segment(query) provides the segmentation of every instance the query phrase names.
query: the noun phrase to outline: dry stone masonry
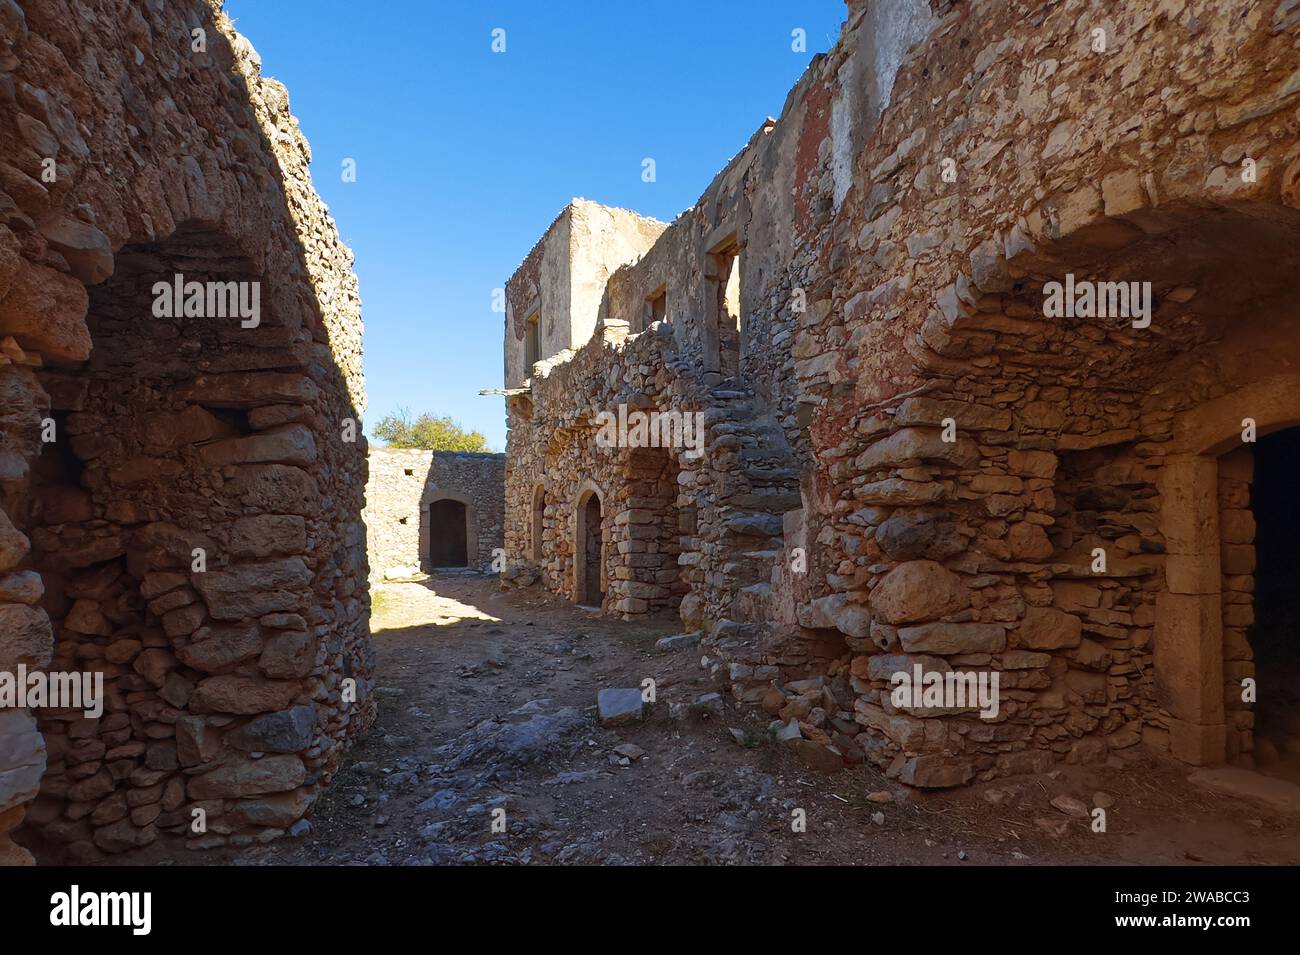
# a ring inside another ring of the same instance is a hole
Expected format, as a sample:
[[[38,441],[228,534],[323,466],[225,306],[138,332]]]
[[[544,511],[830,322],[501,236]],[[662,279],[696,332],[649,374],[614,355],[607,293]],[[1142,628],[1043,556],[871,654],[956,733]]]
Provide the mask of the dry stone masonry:
[[[62,846],[70,859],[92,860],[173,834],[195,847],[266,840],[296,828],[339,765],[346,745],[373,719],[365,531],[360,516],[365,475],[360,307],[351,256],[310,184],[310,150],[292,116],[285,87],[260,75],[258,55],[207,0],[0,0],[0,673],[89,674],[103,682],[101,708],[0,704],[0,862],[31,859],[15,842]]]
[[[1143,745],[1192,764],[1268,765],[1300,753],[1300,708],[1284,706],[1296,668],[1295,510],[1274,487],[1294,481],[1300,396],[1296,311],[1300,252],[1300,4],[1288,0],[1238,6],[1177,0],[948,3],[943,0],[850,1],[844,31],[691,208],[667,225],[575,200],[507,283],[506,584],[532,583],[629,618],[675,605],[688,631],[702,632],[706,667],[780,724],[778,736],[823,769],[868,760],[909,786],[944,787],[1071,762],[1125,759]],[[703,415],[703,454],[634,437],[602,443],[601,416],[621,410]],[[998,687],[996,716],[951,700],[919,706],[891,691],[915,670]],[[595,219],[621,227],[577,230],[572,224]]]
[[[489,573],[501,569],[494,565],[502,552],[505,454],[429,451],[410,449],[375,448],[370,450],[365,516],[372,584],[387,578],[406,577],[438,567],[466,567]]]

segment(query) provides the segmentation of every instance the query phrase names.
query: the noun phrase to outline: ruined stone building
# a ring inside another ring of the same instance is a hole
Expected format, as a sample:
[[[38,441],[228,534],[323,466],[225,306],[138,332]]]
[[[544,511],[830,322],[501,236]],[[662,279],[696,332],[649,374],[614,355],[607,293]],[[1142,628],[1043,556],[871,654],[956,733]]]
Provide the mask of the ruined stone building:
[[[812,62],[775,121],[764,122],[691,208],[667,225],[581,200],[564,210],[508,282],[504,356],[510,435],[506,471],[506,576],[630,618],[676,606],[688,630],[702,632],[704,660],[741,700],[772,712],[805,756],[823,767],[868,760],[902,782],[925,788],[1130,754],[1143,745],[1191,764],[1296,761],[1300,708],[1294,698],[1297,510],[1293,492],[1300,456],[1300,325],[1294,315],[1300,274],[1300,6],[1295,0],[1239,4],[1169,0],[950,3],[945,0],[852,0],[839,42]],[[1000,679],[997,716],[985,719],[970,706],[894,705],[894,676],[915,668]],[[599,441],[609,415],[702,413],[703,445],[638,438]]]
[[[27,671],[103,677],[102,711],[0,701],[0,863],[30,858],[14,843],[63,845],[70,859],[92,859],[175,833],[197,847],[269,839],[295,826],[339,765],[346,744],[372,720],[365,530],[360,518],[367,456],[357,420],[364,406],[358,293],[350,256],[310,182],[310,153],[280,83],[260,76],[257,54],[209,0],[0,0],[0,680]]]
[[[369,452],[369,473],[364,514],[372,587],[388,575],[401,577],[442,568],[464,568],[490,573],[501,550],[504,515],[503,495],[505,458],[503,454],[375,448]]]

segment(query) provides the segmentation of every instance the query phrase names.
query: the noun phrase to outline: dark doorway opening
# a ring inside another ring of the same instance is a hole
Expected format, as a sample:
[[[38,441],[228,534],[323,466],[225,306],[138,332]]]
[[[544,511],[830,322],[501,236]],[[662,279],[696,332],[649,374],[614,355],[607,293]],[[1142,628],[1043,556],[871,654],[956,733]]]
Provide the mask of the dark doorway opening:
[[[1300,428],[1292,428],[1259,438],[1254,450],[1254,475],[1251,487],[1251,505],[1256,524],[1255,621],[1247,634],[1254,656],[1257,691],[1254,734],[1254,756],[1258,769],[1300,777],[1300,547]]]
[[[602,573],[602,555],[601,502],[595,494],[591,494],[583,506],[583,538],[581,545],[580,556],[584,563],[583,586],[581,595],[583,604],[595,607],[603,607],[604,593],[604,585]]]
[[[463,503],[452,500],[439,500],[430,504],[430,564],[434,567],[465,567],[468,563],[466,523],[466,507]]]
[[[711,306],[713,321],[717,330],[719,353],[719,371],[725,379],[738,374],[740,369],[743,329],[743,318],[740,281],[741,259],[740,249],[734,241],[712,252],[715,275],[712,291],[714,300]]]
[[[543,545],[545,498],[544,486],[538,485],[535,490],[532,509],[531,542],[532,557],[534,561],[541,562],[544,556]]]

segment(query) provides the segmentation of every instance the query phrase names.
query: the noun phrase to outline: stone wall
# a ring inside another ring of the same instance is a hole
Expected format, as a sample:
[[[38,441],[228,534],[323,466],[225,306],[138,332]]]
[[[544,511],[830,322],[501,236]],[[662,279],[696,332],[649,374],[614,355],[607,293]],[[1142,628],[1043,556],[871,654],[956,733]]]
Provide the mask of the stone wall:
[[[1008,697],[1001,722],[988,727],[960,718],[923,719],[891,712],[882,678],[891,669],[854,656],[858,715],[884,732],[867,749],[869,757],[918,785],[939,785],[1066,760],[1096,760],[1144,741],[1197,764],[1225,757],[1219,541],[1204,539],[1214,523],[1216,455],[1238,445],[1244,416],[1279,427],[1291,421],[1277,393],[1298,343],[1288,334],[1294,283],[1251,263],[1291,254],[1297,222],[1291,194],[1296,147],[1295,29],[1284,2],[1249,19],[1178,3],[1133,5],[1115,13],[1067,3],[1029,16],[1018,4],[957,11],[904,62],[877,138],[856,163],[864,187],[847,198],[835,241],[849,248],[821,322],[804,328],[809,350],[837,356],[837,367],[856,370],[856,388],[843,397],[809,379],[807,389],[828,399],[815,420],[817,510],[832,516],[827,548],[837,567],[823,585],[859,610],[878,646],[925,651],[942,631],[950,664],[1001,670]],[[1069,275],[1092,281],[1150,281],[1154,297],[1152,324],[1045,317],[1044,289]],[[836,347],[840,326],[858,329],[854,348]],[[956,182],[943,182],[944,159],[955,160]],[[959,440],[941,440],[945,420],[955,423]],[[1242,175],[1244,157],[1254,160],[1256,178]],[[1105,32],[1105,51],[1094,49],[1095,28]],[[939,104],[921,116],[908,102]],[[969,42],[974,21],[986,41]]]
[[[505,454],[440,452],[406,449],[372,448],[369,457],[369,476],[364,513],[373,586],[387,574],[404,575],[413,570],[430,570],[430,503],[441,500],[456,501],[465,507],[468,566],[492,573],[495,554],[503,541]]]
[[[622,329],[605,329],[600,340],[581,349],[537,364],[531,393],[536,401],[511,401],[506,477],[505,583],[509,586],[525,585],[540,578],[546,586],[576,601],[580,596],[577,551],[579,505],[591,491],[600,499],[602,518],[601,534],[607,610],[630,616],[676,606],[684,590],[678,569],[679,457],[674,449],[603,447],[596,442],[596,414],[629,402],[693,408],[689,402],[666,391],[671,376],[664,364],[670,339],[663,324],[629,339]]]
[[[346,746],[373,718],[364,529],[360,519],[365,472],[360,307],[351,256],[310,184],[310,153],[279,82],[261,77],[259,59],[214,3],[0,1],[0,384],[0,671],[24,666],[103,676],[103,714],[49,707],[0,713],[0,833],[65,847],[68,858],[88,860],[176,833],[197,846],[273,838],[298,824],[340,763]],[[157,288],[177,277],[258,295],[259,311],[235,316],[202,294],[193,310],[168,313]],[[0,858],[21,861],[27,853],[0,836]]]
[[[531,376],[526,354],[527,323],[535,314],[538,318],[538,359],[547,359],[588,342],[595,328],[605,288],[612,271],[642,255],[667,226],[663,223],[628,210],[608,207],[576,197],[556,218],[505,286],[507,334],[504,347],[505,386],[516,387]]]
[[[571,596],[571,519],[581,475],[594,474],[608,500],[627,491],[616,467],[595,470],[589,421],[611,402],[703,409],[708,424],[705,456],[677,462],[681,617],[705,633],[706,664],[740,699],[764,705],[818,765],[869,759],[908,785],[939,787],[1066,762],[1129,757],[1141,743],[1193,764],[1250,760],[1252,713],[1240,704],[1253,618],[1241,448],[1247,418],[1263,433],[1300,423],[1294,307],[1300,206],[1300,12],[1292,0],[1255,5],[1248,14],[1185,0],[1130,3],[854,2],[837,45],[811,65],[776,122],[766,122],[693,207],[609,281],[596,336],[544,368],[526,393],[511,396],[506,541],[508,557]],[[917,666],[1000,678],[1002,706],[993,720],[959,709],[894,707],[890,677]],[[1049,284],[1135,282],[1151,294],[1149,324],[1136,315],[1049,312]],[[742,254],[740,366],[729,370],[717,308],[718,248]],[[527,550],[534,484],[548,487],[541,560]],[[640,332],[648,293],[668,288],[667,323]]]

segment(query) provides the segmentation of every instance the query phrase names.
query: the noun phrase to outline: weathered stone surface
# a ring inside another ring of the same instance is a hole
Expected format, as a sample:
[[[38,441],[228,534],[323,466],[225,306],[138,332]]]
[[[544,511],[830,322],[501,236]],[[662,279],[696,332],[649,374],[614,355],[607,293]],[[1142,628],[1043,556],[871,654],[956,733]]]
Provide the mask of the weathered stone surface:
[[[251,436],[228,439],[203,446],[200,453],[205,464],[212,467],[235,464],[275,463],[290,465],[310,465],[317,459],[318,453],[314,436],[310,430],[300,425],[291,425]]]
[[[303,517],[295,515],[259,515],[237,519],[231,529],[230,550],[233,556],[244,558],[249,557],[257,558],[302,553],[306,546],[306,526]]]
[[[287,792],[301,786],[306,777],[305,767],[296,755],[274,755],[255,759],[236,759],[208,773],[191,778],[186,789],[191,799],[233,798]]]
[[[154,454],[162,454],[193,444],[210,440],[223,434],[226,430],[218,419],[209,411],[196,405],[191,405],[184,410],[173,414],[152,416],[142,423],[142,439],[147,450]]]
[[[637,723],[644,719],[647,707],[638,688],[607,688],[599,691],[597,695],[598,718],[603,726],[616,726]]]
[[[774,537],[780,535],[782,531],[782,523],[780,518],[774,515],[757,513],[742,513],[730,515],[725,521],[726,527],[734,533],[741,535],[759,537]]]
[[[795,752],[799,759],[812,768],[820,772],[829,774],[837,772],[845,768],[844,758],[842,754],[818,742],[804,739],[791,739],[784,744]]]
[[[940,622],[911,627],[899,627],[898,635],[904,651],[910,653],[934,653],[946,655],[969,653],[998,653],[1006,648],[1006,634],[1003,626],[974,623],[944,623]]]
[[[914,756],[906,761],[898,778],[903,783],[920,788],[947,788],[963,785],[970,781],[973,771],[971,766],[963,761],[936,755]]]
[[[6,574],[0,574],[0,603],[13,602],[34,605],[40,600],[45,591],[40,575],[33,571],[22,571]]]
[[[257,56],[217,8],[152,4],[147,10],[111,0],[92,14],[0,2],[0,292],[0,667],[20,662],[104,675],[105,711],[96,719],[42,707],[35,711],[51,755],[39,798],[25,824],[69,848],[69,859],[90,862],[185,830],[185,770],[263,773],[277,765],[240,766],[241,753],[224,739],[266,713],[273,715],[259,754],[287,746],[276,785],[232,783],[225,791],[294,791],[294,797],[227,815],[210,838],[241,844],[255,832],[293,829],[375,714],[368,640],[364,525],[365,437],[349,434],[364,408],[359,301],[351,257],[310,183],[310,153],[279,82],[261,76]],[[0,790],[29,798],[30,754],[4,745],[29,738],[0,730]],[[0,808],[0,860],[19,859],[6,837],[27,807]],[[201,26],[207,46],[193,61],[160,37],[185,37]],[[309,699],[327,718],[276,725],[276,716]],[[355,678],[361,698],[343,704],[341,675]],[[262,679],[257,668],[292,680]]]
[[[310,794],[302,792],[293,792],[253,799],[244,799],[237,802],[227,814],[227,819],[236,824],[244,824],[265,827],[287,828],[301,818],[311,804]]]
[[[233,675],[218,675],[201,680],[190,699],[190,709],[195,712],[216,712],[238,714],[251,714],[284,709],[300,693],[297,682],[276,681]]]
[[[12,279],[9,290],[0,303],[0,336],[11,335],[23,349],[39,353],[52,361],[73,363],[86,360],[90,354],[90,335],[85,323],[88,298],[85,286],[77,279],[43,266],[31,264],[25,261]]]
[[[683,649],[688,649],[698,645],[703,635],[699,632],[693,632],[663,637],[657,640],[655,645],[656,649],[662,652],[671,652]]]
[[[23,710],[0,710],[0,813],[33,799],[39,790],[41,777],[46,767],[46,747],[35,721]]]
[[[285,631],[275,635],[268,640],[259,660],[259,667],[268,677],[285,679],[307,676],[312,671],[316,658],[317,640],[306,632],[298,631]]]
[[[30,550],[30,541],[26,536],[14,528],[5,512],[0,508],[0,570],[8,570],[16,566]]]
[[[1007,539],[1010,555],[1017,560],[1040,560],[1050,557],[1053,552],[1053,547],[1044,529],[1039,525],[1023,522],[1015,525],[1008,532]]]
[[[856,459],[855,467],[863,472],[884,466],[899,465],[911,460],[945,461],[961,466],[971,466],[979,460],[978,446],[971,438],[960,438],[955,441],[944,441],[940,430],[909,427],[895,432],[874,444]]]
[[[179,719],[176,724],[176,734],[177,754],[180,765],[188,767],[207,763],[216,758],[222,750],[223,746],[219,729],[211,724],[207,718],[202,716],[186,716]]]
[[[905,673],[911,675],[915,666],[920,665],[924,672],[936,671],[945,673],[953,668],[940,657],[917,654],[910,655],[898,654],[879,654],[867,658],[863,657],[858,659],[867,660],[867,675],[869,679],[890,682],[895,673]]]
[[[1026,612],[1018,633],[1018,645],[1035,650],[1052,650],[1079,646],[1082,638],[1082,622],[1077,616],[1052,608],[1031,607]]]
[[[310,704],[302,704],[277,712],[264,714],[256,717],[230,735],[229,742],[237,748],[254,752],[294,753],[307,749],[310,744],[316,715],[315,707]]]
[[[1011,413],[972,402],[938,400],[921,397],[911,397],[900,404],[894,418],[896,424],[900,426],[927,426],[940,429],[948,418],[954,422],[959,433],[981,430],[1007,430],[1011,423]]]
[[[938,563],[931,561],[909,561],[898,566],[883,577],[871,593],[870,603],[873,611],[885,622],[893,624],[932,620],[967,606],[970,600],[969,595],[958,577]]]
[[[263,638],[257,627],[250,625],[223,625],[219,624],[195,631],[191,641],[176,648],[176,655],[186,666],[208,673],[217,673],[226,668],[258,656],[263,650]]]
[[[238,620],[274,612],[296,611],[302,606],[304,589],[311,583],[311,572],[299,557],[280,560],[243,564],[230,570],[221,571],[213,570],[193,575],[192,584],[202,595],[212,616],[218,620]]]
[[[276,372],[243,372],[217,375],[202,375],[179,390],[179,397],[197,402],[211,408],[249,408],[262,405],[286,402],[309,405],[317,399],[320,393],[317,385],[304,375]]]
[[[312,475],[297,467],[271,464],[241,466],[225,487],[232,499],[241,504],[247,513],[265,513],[306,515],[315,513],[319,505],[320,489]]]
[[[49,663],[54,645],[54,640],[50,620],[43,609],[19,604],[0,605],[0,669],[12,671],[21,664],[30,668],[43,667]]]
[[[965,542],[952,523],[941,516],[922,513],[903,512],[886,519],[876,530],[876,540],[886,554],[897,560],[908,560],[922,558],[941,560],[961,552],[965,547]]]
[[[45,237],[50,247],[60,253],[68,263],[74,275],[86,285],[93,285],[103,281],[113,274],[114,266],[113,254],[109,238],[95,226],[60,213],[55,213],[42,221],[38,226],[38,231]]]

